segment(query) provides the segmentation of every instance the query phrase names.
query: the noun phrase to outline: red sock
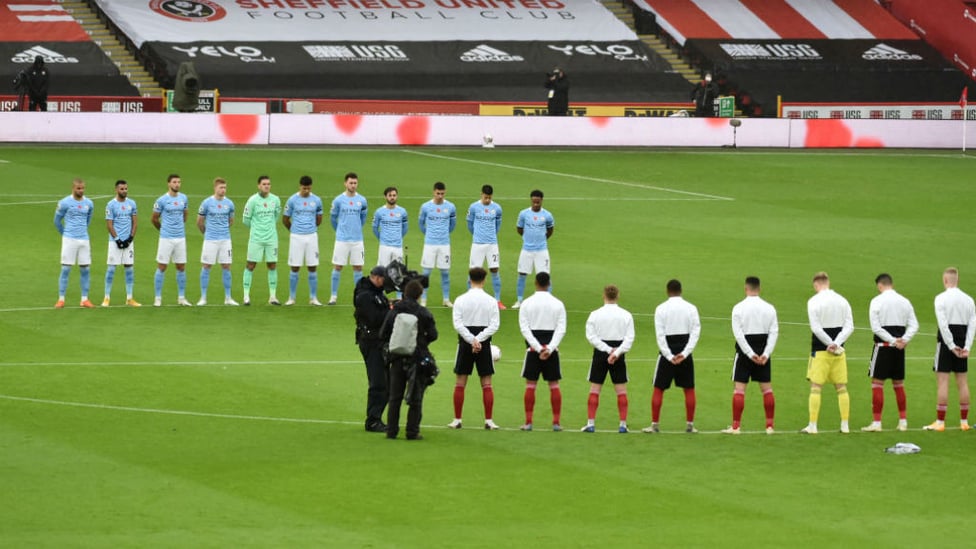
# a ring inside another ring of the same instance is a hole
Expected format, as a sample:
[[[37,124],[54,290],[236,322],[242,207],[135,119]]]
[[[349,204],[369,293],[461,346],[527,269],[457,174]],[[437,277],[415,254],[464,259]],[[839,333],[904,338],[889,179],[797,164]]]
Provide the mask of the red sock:
[[[904,385],[898,384],[893,387],[896,399],[897,406],[899,415],[899,418],[903,420],[906,419],[906,412],[907,408],[906,403],[906,395]]]
[[[494,396],[492,386],[488,385],[482,387],[483,393],[483,401],[485,413],[485,420],[492,419],[492,417]]]
[[[453,401],[454,405],[455,418],[461,418],[465,395],[465,386],[456,385],[454,389]]]
[[[872,406],[873,418],[876,423],[881,421],[884,402],[884,398],[883,385],[872,383]]]
[[[940,421],[944,422],[946,414],[947,406],[948,405],[937,405],[937,420]]]
[[[589,420],[595,420],[596,412],[598,407],[599,401],[599,393],[592,392],[589,394],[587,407]]]
[[[960,407],[960,418],[962,422],[967,422],[968,420],[969,404],[961,404]]]
[[[533,412],[535,403],[536,391],[536,384],[527,384],[524,395],[524,405],[526,421],[526,424],[531,424],[533,421]]]
[[[736,390],[733,395],[732,404],[732,429],[738,429],[741,424],[741,419],[744,408],[745,394]]]
[[[561,389],[557,386],[550,389],[550,400],[552,408],[553,418],[553,424],[560,424],[562,396],[561,395]]]
[[[763,399],[766,421],[766,427],[773,428],[775,405],[775,399],[773,391],[771,389],[768,391],[763,393]]]
[[[686,422],[693,422],[695,413],[696,403],[696,396],[694,388],[689,388],[684,390],[685,395],[686,417]]]
[[[657,423],[659,420],[660,412],[663,400],[663,391],[659,388],[655,387],[653,391],[652,398],[652,422]]]
[[[617,394],[617,402],[619,414],[619,418],[621,422],[626,422],[628,411],[628,401],[626,392],[622,392]]]

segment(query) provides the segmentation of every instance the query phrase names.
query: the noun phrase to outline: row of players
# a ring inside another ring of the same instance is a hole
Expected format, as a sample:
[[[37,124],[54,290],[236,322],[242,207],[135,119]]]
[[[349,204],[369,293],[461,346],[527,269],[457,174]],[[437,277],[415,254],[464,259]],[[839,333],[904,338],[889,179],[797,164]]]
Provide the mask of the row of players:
[[[828,274],[820,271],[812,279],[814,294],[806,303],[812,342],[806,376],[810,382],[809,423],[800,432],[817,435],[823,385],[834,385],[841,419],[840,433],[849,433],[850,398],[847,392],[847,358],[844,345],[855,329],[849,301],[831,289]],[[740,435],[747,383],[757,381],[762,392],[767,434],[772,434],[775,404],[771,379],[772,357],[780,331],[775,307],[760,297],[760,278],[750,276],[745,279],[745,298],[732,308],[732,329],[736,351],[733,369],[732,423],[723,433]],[[891,379],[898,408],[898,431],[907,431],[905,380],[905,348],[920,329],[911,302],[895,290],[891,276],[883,272],[875,280],[879,294],[870,301],[869,314],[874,341],[870,365],[873,421],[861,431],[881,431],[885,379]],[[659,352],[654,371],[651,423],[643,432],[658,433],[664,392],[674,384],[684,390],[687,433],[696,433],[694,418],[696,409],[694,351],[702,331],[697,307],[682,298],[681,282],[673,279],[667,282],[667,299],[654,310],[654,328]],[[454,418],[447,427],[460,430],[468,377],[477,372],[481,382],[485,430],[499,429],[492,418],[494,361],[491,339],[501,326],[498,309],[484,290],[485,270],[477,266],[468,272],[472,287],[455,301],[451,319],[459,340],[455,359]],[[525,422],[520,429],[531,432],[539,377],[549,384],[553,431],[562,431],[559,346],[566,333],[566,308],[550,291],[549,272],[539,272],[535,278],[536,291],[519,309],[519,329],[527,348],[523,363]],[[936,420],[923,429],[944,432],[950,375],[955,377],[959,390],[960,430],[969,431],[968,359],[976,328],[976,303],[958,287],[959,272],[949,267],[941,275],[945,290],[935,297],[938,345],[933,367],[937,381]],[[616,395],[620,433],[628,433],[627,356],[635,337],[633,315],[618,305],[619,289],[609,284],[603,291],[604,305],[586,318],[586,339],[594,348],[588,376],[590,384],[585,432],[594,433],[601,391],[609,375]],[[366,430],[396,436],[400,399],[390,397],[390,426],[380,420],[384,399],[384,371],[377,363],[385,327],[386,298],[372,299],[365,290],[381,293],[386,269],[379,265],[371,271],[369,283],[357,286],[356,308],[357,336],[371,383],[367,396]],[[408,437],[419,435],[419,411],[413,425],[408,422]]]
[[[850,400],[847,391],[848,372],[844,345],[855,328],[849,301],[831,289],[827,273],[819,272],[812,279],[814,294],[806,304],[812,337],[807,377],[811,384],[809,399],[809,423],[800,432],[817,434],[822,386],[832,384],[836,390],[841,421],[840,433],[849,433]],[[761,287],[757,276],[745,279],[745,298],[733,307],[731,317],[736,352],[733,374],[732,424],[723,433],[740,435],[746,388],[750,380],[760,384],[768,434],[773,434],[775,401],[771,380],[772,357],[779,333],[776,309],[760,297]],[[861,431],[881,431],[885,379],[891,379],[899,413],[898,431],[907,431],[905,380],[905,348],[920,328],[911,302],[894,290],[892,277],[884,272],[875,279],[879,294],[870,302],[869,313],[874,342],[870,365],[873,421]],[[664,392],[674,384],[684,390],[688,434],[698,432],[693,424],[696,405],[693,352],[701,334],[698,309],[683,298],[680,280],[667,282],[668,299],[655,309],[654,324],[659,353],[653,376],[652,423],[642,431],[657,434]],[[536,292],[525,301],[519,312],[519,329],[528,345],[521,374],[526,380],[524,400],[526,421],[521,430],[532,430],[536,388],[540,377],[549,385],[554,430],[561,431],[560,417],[562,398],[559,386],[561,375],[558,346],[566,332],[566,307],[551,294],[549,273],[536,274]],[[968,413],[970,400],[967,376],[968,358],[976,330],[976,307],[972,298],[958,288],[958,270],[948,267],[941,276],[945,290],[934,298],[938,346],[933,368],[937,376],[937,419],[923,429],[944,432],[950,375],[958,384],[961,430],[969,430]],[[459,339],[454,368],[457,378],[453,397],[455,416],[447,427],[461,428],[466,381],[475,370],[481,379],[486,429],[498,429],[491,416],[494,397],[491,380],[494,370],[491,354],[480,351],[491,346],[491,337],[499,329],[500,315],[483,290],[485,271],[474,267],[469,273],[472,289],[456,299],[452,317]],[[593,433],[603,383],[609,375],[616,395],[620,433],[628,433],[627,356],[635,337],[633,316],[617,304],[619,291],[613,284],[604,288],[604,306],[588,315],[585,336],[594,349],[589,374],[588,421],[581,431]],[[367,406],[367,430],[378,421]],[[370,276],[383,275],[383,267],[376,267]]]
[[[283,209],[279,197],[271,193],[271,178],[264,175],[258,177],[257,192],[247,200],[241,221],[250,228],[246,266],[243,276],[243,304],[250,305],[250,291],[254,267],[263,261],[268,267],[269,303],[277,306],[278,221],[289,230],[289,298],[284,305],[294,305],[301,266],[307,267],[310,305],[323,305],[317,298],[319,253],[318,234],[324,211],[322,200],[312,192],[312,178],[302,175],[297,193],[289,197]],[[153,203],[152,223],[158,230],[157,269],[154,279],[154,306],[162,305],[162,290],[168,265],[175,264],[179,305],[191,306],[186,297],[186,223],[188,216],[188,197],[180,192],[181,176],[174,174],[167,178],[168,191]],[[57,308],[63,308],[72,265],[79,265],[82,307],[95,307],[89,299],[91,252],[88,232],[95,204],[85,196],[85,182],[75,178],[71,194],[58,202],[53,223],[62,236],[61,263]],[[231,296],[232,245],[230,231],[236,211],[234,203],[227,196],[227,182],[222,178],[214,179],[214,193],[200,204],[196,225],[203,234],[200,281],[201,295],[197,305],[206,305],[211,267],[221,265],[225,305],[239,305]],[[362,278],[365,259],[364,230],[367,220],[368,202],[358,191],[358,176],[351,172],[344,176],[344,191],[333,200],[328,218],[336,234],[329,306],[337,303],[341,272],[346,265],[352,265],[354,284]],[[123,265],[128,306],[141,306],[134,298],[134,240],[138,227],[138,208],[128,196],[128,183],[121,179],[115,183],[115,197],[106,205],[105,216],[109,240],[103,306],[109,306],[115,270]],[[433,187],[433,198],[421,206],[418,223],[425,240],[421,265],[428,276],[436,267],[441,273],[442,304],[450,308],[451,233],[456,229],[456,207],[445,198],[446,186],[438,181]],[[498,233],[501,227],[502,208],[492,200],[493,188],[485,184],[479,200],[470,205],[465,219],[472,238],[470,266],[487,265],[491,271],[497,305],[502,309],[499,264]],[[554,216],[542,207],[543,193],[535,189],[531,194],[531,206],[518,214],[517,230],[524,240],[518,263],[517,308],[521,302],[528,273],[550,270],[547,240],[554,231]],[[371,229],[379,242],[378,265],[404,260],[403,239],[408,229],[408,213],[397,203],[398,191],[394,186],[384,190],[385,204],[374,212]],[[426,305],[426,290],[422,302]]]

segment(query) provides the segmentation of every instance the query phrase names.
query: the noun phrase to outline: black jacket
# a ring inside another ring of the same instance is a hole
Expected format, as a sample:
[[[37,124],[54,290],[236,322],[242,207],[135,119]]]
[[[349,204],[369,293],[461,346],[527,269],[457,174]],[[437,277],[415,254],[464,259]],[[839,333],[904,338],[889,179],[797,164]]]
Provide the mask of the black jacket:
[[[569,108],[569,90],[570,84],[565,74],[561,74],[554,79],[547,79],[544,86],[552,91],[547,103],[547,107],[550,115],[567,115]]]
[[[389,302],[382,287],[375,287],[368,276],[363,276],[356,284],[354,292],[354,317],[356,321],[356,339],[358,343],[384,341],[380,336],[380,330],[386,317],[390,310]]]

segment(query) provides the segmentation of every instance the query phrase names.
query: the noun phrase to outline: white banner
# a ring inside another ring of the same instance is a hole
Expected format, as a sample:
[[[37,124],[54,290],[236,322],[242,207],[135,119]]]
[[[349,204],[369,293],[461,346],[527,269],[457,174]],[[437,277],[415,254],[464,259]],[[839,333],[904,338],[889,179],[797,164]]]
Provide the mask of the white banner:
[[[740,148],[910,148],[961,149],[963,121],[833,120],[746,119],[734,132],[727,119],[663,118],[414,116],[355,115],[155,113],[140,114],[0,112],[0,142],[73,143],[116,143],[254,145],[337,145],[482,146],[487,135],[495,146],[667,147],[672,146],[723,148],[734,144]],[[976,135],[976,121],[966,122],[969,135]]]
[[[345,41],[377,40],[390,41],[527,40],[573,40],[606,41],[637,40],[637,35],[596,0],[236,0],[97,0],[98,7],[139,47],[146,41],[182,43],[261,40],[290,42],[314,40]]]

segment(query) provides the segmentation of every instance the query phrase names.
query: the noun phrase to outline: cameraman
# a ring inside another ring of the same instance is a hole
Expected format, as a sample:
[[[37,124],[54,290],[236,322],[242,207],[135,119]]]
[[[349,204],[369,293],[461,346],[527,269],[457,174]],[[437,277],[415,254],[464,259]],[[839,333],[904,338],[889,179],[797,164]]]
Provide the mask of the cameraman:
[[[430,311],[417,302],[424,290],[421,280],[413,279],[408,282],[403,290],[403,299],[395,303],[392,309],[388,314],[381,333],[381,340],[389,340],[392,332],[395,318],[399,313],[408,313],[417,316],[417,346],[413,355],[404,357],[391,357],[389,373],[389,404],[387,414],[387,438],[394,439],[398,435],[401,404],[405,397],[409,407],[406,424],[406,439],[411,440],[419,440],[423,438],[419,433],[422,414],[422,403],[424,391],[436,375],[436,369],[428,345],[438,338],[435,321]]]
[[[27,104],[25,100],[29,91],[29,82],[30,78],[27,69],[21,69],[14,78],[13,83],[13,90],[17,93],[18,97],[15,111],[25,111]]]
[[[368,386],[365,429],[369,432],[386,432],[386,426],[382,421],[383,410],[388,400],[387,368],[383,349],[385,341],[380,335],[383,322],[390,310],[390,304],[384,292],[384,282],[387,275],[386,268],[382,266],[376,266],[370,272],[369,277],[364,277],[357,282],[354,292],[354,315],[356,322],[356,340],[365,362]]]
[[[557,67],[551,73],[547,73],[547,80],[544,86],[549,89],[548,96],[548,116],[564,116],[568,115],[569,99],[569,82],[565,74],[561,69]]]
[[[41,56],[36,56],[33,64],[28,73],[28,79],[29,111],[37,110],[41,112],[47,112],[47,106],[49,73]]]

